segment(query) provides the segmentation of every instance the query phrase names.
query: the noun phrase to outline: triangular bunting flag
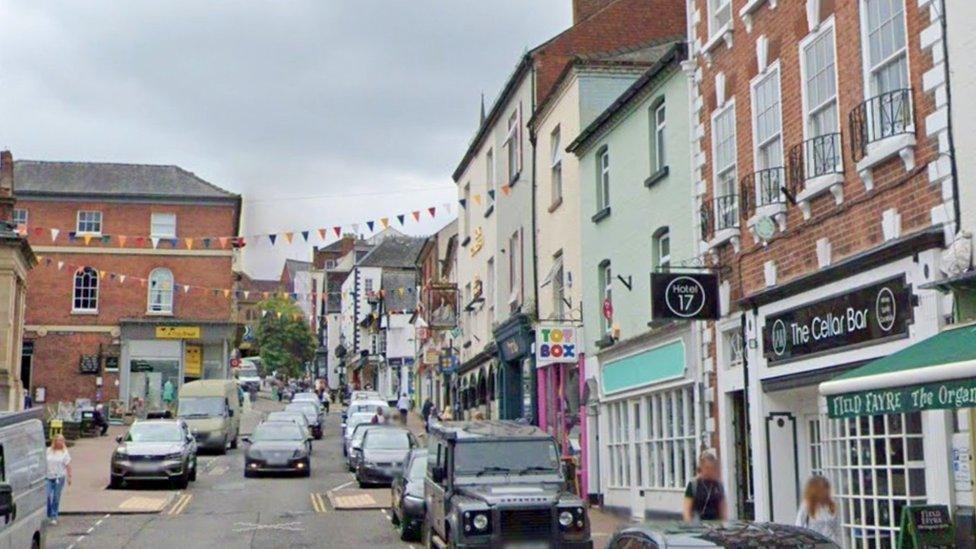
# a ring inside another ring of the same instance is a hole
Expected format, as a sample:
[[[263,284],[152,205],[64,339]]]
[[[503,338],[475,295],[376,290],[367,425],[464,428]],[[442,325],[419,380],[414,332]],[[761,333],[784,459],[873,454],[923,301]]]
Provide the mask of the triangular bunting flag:
[[[434,207],[429,207],[428,210],[429,215],[430,213],[431,218],[434,218],[436,215],[436,208]]]
[[[127,276],[128,275],[120,274],[119,277],[119,281],[120,283],[124,283]]]
[[[194,239],[192,238],[184,238],[185,244],[187,249],[192,249],[193,247]]]
[[[275,245],[277,237],[277,235],[275,234],[269,234],[268,237],[269,241],[270,241],[272,246]]]
[[[60,232],[59,229],[53,228],[51,229],[50,230],[51,238],[52,242],[55,242]]]
[[[227,298],[228,298],[230,294],[230,290],[228,289],[224,289],[223,292],[224,297]]]
[[[380,219],[381,224],[384,229],[388,228],[389,224],[389,219],[388,217],[384,217]]]
[[[462,199],[464,198],[458,200],[459,204],[460,205],[462,209],[466,208],[466,199]]]
[[[291,245],[293,238],[293,232],[285,232],[284,235],[285,239],[289,245],[290,243]]]
[[[353,232],[357,234],[358,236],[359,231],[359,227],[360,227],[359,223],[353,223],[351,226],[353,230]]]
[[[107,244],[110,243],[111,237],[110,235],[103,235],[102,234],[101,241],[103,244]]]
[[[341,235],[341,226],[336,226],[332,228],[337,237],[340,237]]]
[[[99,276],[100,278],[104,278],[107,276],[107,272],[103,270],[99,271]]]
[[[248,299],[250,292],[251,291],[245,290],[243,292],[244,299]]]
[[[154,249],[158,247],[159,241],[160,239],[156,237],[150,237],[150,239],[152,246]]]
[[[183,287],[184,293],[188,293],[190,290],[190,286],[188,285],[183,285]]]
[[[279,320],[282,316],[282,312],[281,311],[277,311],[276,313]]]
[[[371,220],[366,222],[368,228],[370,232],[373,232],[374,225],[375,225],[374,221]]]
[[[43,233],[44,231],[42,227],[36,227],[33,232],[36,237],[39,237],[44,234]]]
[[[218,241],[222,249],[225,249],[227,246],[229,238],[227,237],[218,237]]]
[[[86,246],[89,245],[93,237],[91,236],[93,235],[84,235],[83,239]]]
[[[327,229],[321,228],[319,229],[318,230],[319,238],[324,241],[326,239],[326,235]]]
[[[58,260],[57,265],[58,270],[62,270],[63,266],[64,268],[64,263],[63,261],[59,261]]]
[[[490,199],[494,200],[495,198],[495,190],[493,189],[489,189],[487,192],[488,195]]]
[[[303,231],[301,231],[301,234],[305,242],[308,242],[309,235],[309,231],[307,230]]]
[[[452,210],[452,208],[450,203],[443,203],[442,206],[446,213],[451,214]]]
[[[398,221],[401,226],[404,224],[405,216],[404,214],[400,214],[396,216]]]
[[[117,274],[113,272],[109,274],[109,276],[111,280],[115,280],[117,278]]]
[[[474,200],[475,204],[480,205],[481,203],[481,195],[479,194],[475,194],[473,197],[473,202]]]
[[[123,235],[118,235],[117,238],[119,242],[119,247],[124,247],[126,243],[127,239],[127,236]]]
[[[417,220],[419,223],[420,211],[414,211],[413,210],[412,215],[416,222]]]
[[[511,187],[508,185],[503,185],[502,187],[502,191],[505,196],[509,196],[509,195],[511,191]]]

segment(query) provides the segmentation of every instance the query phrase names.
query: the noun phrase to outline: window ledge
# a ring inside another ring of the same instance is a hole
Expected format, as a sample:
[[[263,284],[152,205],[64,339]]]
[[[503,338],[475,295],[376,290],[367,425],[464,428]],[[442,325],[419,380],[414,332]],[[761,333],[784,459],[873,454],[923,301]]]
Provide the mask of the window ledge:
[[[610,216],[611,210],[610,206],[607,206],[599,211],[590,218],[593,223],[597,223]]]
[[[839,205],[843,202],[843,187],[844,177],[843,173],[830,173],[812,178],[805,181],[803,190],[798,193],[795,198],[803,214],[805,221],[811,217],[811,203],[813,198],[819,195],[823,194],[829,190],[834,196],[836,204]]]
[[[172,311],[167,312],[155,311],[148,311],[147,310],[146,315],[156,317],[170,317],[174,316]]]
[[[645,180],[644,185],[645,187],[650,188],[667,177],[669,174],[669,166],[665,165],[652,174]]]
[[[738,227],[731,227],[715,231],[712,239],[708,243],[709,249],[714,249],[727,242],[731,242],[735,251],[738,252],[740,248],[740,236]]]
[[[909,132],[891,136],[869,144],[867,148],[867,154],[857,164],[856,169],[865,186],[867,191],[872,191],[874,186],[873,177],[873,168],[888,159],[896,155],[901,156],[906,172],[915,169],[914,147],[917,143],[913,127]]]
[[[494,209],[494,203],[493,203],[489,205],[484,213],[484,217],[487,218],[493,213]]]
[[[754,239],[758,241],[758,237],[756,233],[755,226],[761,218],[771,218],[775,221],[780,232],[786,231],[786,217],[787,207],[786,203],[774,203],[758,206],[754,215],[747,220],[747,226]]]
[[[776,9],[779,0],[748,0],[746,4],[739,10],[739,16],[743,21],[745,25],[747,33],[751,33],[753,26],[753,14],[761,8],[763,4],[768,2],[771,9]]]
[[[731,22],[728,22],[716,31],[702,47],[701,53],[705,58],[707,64],[711,67],[712,61],[712,56],[718,45],[724,42],[728,50],[731,49],[733,44],[733,32]]]
[[[98,314],[98,310],[75,310],[73,309],[70,314],[72,315],[85,316],[93,316]]]
[[[556,210],[561,206],[563,202],[563,198],[560,196],[554,201],[552,203],[549,207],[548,210],[549,213],[553,213]]]

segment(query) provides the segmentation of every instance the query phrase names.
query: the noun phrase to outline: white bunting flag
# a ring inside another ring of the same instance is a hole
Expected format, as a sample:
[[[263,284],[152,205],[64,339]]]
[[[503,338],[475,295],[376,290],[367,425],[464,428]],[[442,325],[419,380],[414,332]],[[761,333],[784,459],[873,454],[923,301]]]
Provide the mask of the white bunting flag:
[[[52,242],[56,241],[57,238],[60,232],[60,230],[55,228],[51,228],[53,229],[50,229],[51,238]]]
[[[63,261],[59,261],[58,260],[57,265],[58,270],[62,270],[64,266],[64,262]]]
[[[160,238],[156,237],[152,237],[150,238],[153,249],[157,248],[160,240]]]

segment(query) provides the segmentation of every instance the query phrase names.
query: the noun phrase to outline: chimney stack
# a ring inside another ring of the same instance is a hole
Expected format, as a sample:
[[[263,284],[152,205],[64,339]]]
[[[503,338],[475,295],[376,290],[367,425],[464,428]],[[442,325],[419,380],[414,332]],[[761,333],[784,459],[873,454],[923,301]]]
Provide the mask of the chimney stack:
[[[0,151],[0,221],[7,221],[9,222],[13,220],[14,198],[14,167],[12,155],[9,150]]]
[[[575,25],[591,16],[616,0],[572,0],[573,20],[573,24]]]

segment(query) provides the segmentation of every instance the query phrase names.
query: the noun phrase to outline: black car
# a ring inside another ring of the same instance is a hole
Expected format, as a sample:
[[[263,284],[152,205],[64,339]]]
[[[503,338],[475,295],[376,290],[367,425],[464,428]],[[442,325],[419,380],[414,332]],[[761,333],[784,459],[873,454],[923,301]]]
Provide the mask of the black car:
[[[197,445],[185,422],[181,420],[143,420],[134,422],[125,436],[119,436],[116,440],[118,445],[111,457],[111,477],[110,484],[112,488],[121,488],[124,483],[135,480],[159,480],[168,481],[180,488],[186,488],[189,481],[195,481],[197,474]]]
[[[263,472],[292,472],[307,477],[311,475],[310,458],[305,431],[297,424],[292,421],[265,421],[257,426],[252,435],[241,439],[248,445],[245,451],[245,477],[250,477]]]
[[[626,527],[617,532],[610,541],[607,549],[664,549],[670,547],[715,547],[728,548],[755,547],[837,549],[837,545],[822,535],[804,528],[781,524],[732,521],[724,523],[651,523]]]
[[[384,485],[389,485],[397,472],[401,469],[409,451],[417,447],[418,443],[413,434],[405,428],[383,425],[366,430],[358,459],[355,476],[360,487],[377,484]]]
[[[401,470],[396,474],[391,485],[392,505],[392,516],[394,524],[399,528],[401,540],[406,541],[414,541],[419,540],[424,518],[425,507],[424,496],[424,481],[427,464],[427,449],[413,449],[408,455]]]

